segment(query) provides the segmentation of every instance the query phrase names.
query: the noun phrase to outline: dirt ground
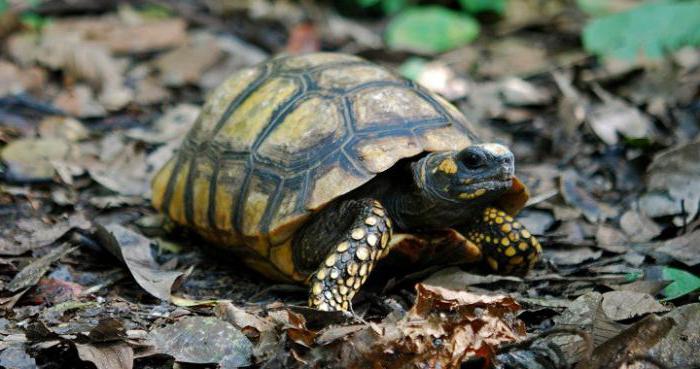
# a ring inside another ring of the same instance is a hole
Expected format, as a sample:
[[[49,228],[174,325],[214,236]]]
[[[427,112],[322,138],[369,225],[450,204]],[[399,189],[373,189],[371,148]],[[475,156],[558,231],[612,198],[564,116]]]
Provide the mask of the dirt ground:
[[[188,368],[192,367],[439,368],[545,368],[700,367],[700,77],[700,48],[686,47],[658,59],[615,60],[594,56],[584,50],[580,36],[588,18],[571,2],[510,1],[517,16],[480,17],[481,33],[473,43],[440,53],[408,51],[388,45],[383,38],[389,17],[373,11],[358,11],[344,2],[230,1],[55,1],[11,2],[0,17],[0,368]],[[172,156],[199,113],[208,93],[230,74],[280,54],[297,54],[322,50],[355,54],[400,72],[443,96],[464,112],[484,140],[506,143],[516,155],[516,173],[529,187],[532,197],[518,218],[543,243],[544,257],[526,277],[491,275],[472,265],[435,265],[400,276],[379,270],[356,297],[352,314],[318,312],[305,307],[307,288],[273,283],[245,268],[236,258],[208,244],[190,231],[172,226],[150,206],[150,182],[156,171]]]

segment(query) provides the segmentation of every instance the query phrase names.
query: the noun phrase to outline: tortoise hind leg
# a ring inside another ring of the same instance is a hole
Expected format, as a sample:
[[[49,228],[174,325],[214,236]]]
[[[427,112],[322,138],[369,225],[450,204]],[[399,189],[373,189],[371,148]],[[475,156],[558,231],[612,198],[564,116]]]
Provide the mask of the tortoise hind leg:
[[[311,263],[315,262],[315,269],[308,279],[310,289],[309,306],[321,310],[331,311],[336,310],[344,311],[349,309],[352,298],[366,280],[377,261],[387,253],[391,231],[391,223],[383,207],[378,201],[370,199],[347,200],[329,209],[325,209],[301,231],[294,245],[295,264],[303,268]]]
[[[483,210],[480,217],[473,222],[463,231],[466,238],[477,245],[481,250],[483,258],[493,271],[505,274],[524,274],[531,269],[540,257],[542,252],[541,246],[538,241],[524,226],[500,209],[492,207],[488,207]]]

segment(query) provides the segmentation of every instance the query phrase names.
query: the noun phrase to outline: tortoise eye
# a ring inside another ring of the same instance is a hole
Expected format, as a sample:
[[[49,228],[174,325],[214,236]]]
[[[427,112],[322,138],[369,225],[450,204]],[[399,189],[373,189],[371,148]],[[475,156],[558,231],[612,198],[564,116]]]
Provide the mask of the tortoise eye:
[[[460,158],[461,162],[469,169],[477,169],[486,166],[486,160],[485,156],[481,153],[477,151],[472,150],[468,150],[465,152],[461,153]]]

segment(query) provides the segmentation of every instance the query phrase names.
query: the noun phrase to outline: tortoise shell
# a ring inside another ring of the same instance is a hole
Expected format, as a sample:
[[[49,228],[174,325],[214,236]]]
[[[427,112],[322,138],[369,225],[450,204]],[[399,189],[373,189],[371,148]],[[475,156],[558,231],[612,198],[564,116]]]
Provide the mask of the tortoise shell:
[[[447,101],[386,69],[354,56],[331,53],[316,53],[300,56],[277,58],[238,72],[222,83],[209,97],[201,114],[176,155],[162,168],[153,180],[153,205],[177,223],[193,227],[208,240],[241,251],[250,265],[267,275],[279,279],[301,280],[305,277],[295,272],[291,256],[291,239],[295,231],[314,213],[336,198],[361,186],[402,159],[428,152],[461,149],[476,141],[467,118]],[[517,211],[523,204],[517,200],[512,210]]]

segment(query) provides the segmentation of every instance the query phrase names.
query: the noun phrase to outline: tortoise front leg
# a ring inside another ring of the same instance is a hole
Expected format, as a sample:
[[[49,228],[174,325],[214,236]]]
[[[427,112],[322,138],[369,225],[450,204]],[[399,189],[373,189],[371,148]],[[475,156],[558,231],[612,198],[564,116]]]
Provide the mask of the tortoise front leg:
[[[468,240],[477,245],[481,250],[483,258],[493,271],[506,274],[524,274],[531,269],[540,257],[542,252],[541,246],[537,239],[521,224],[508,215],[503,210],[493,207],[488,207],[483,210],[480,217],[460,230]]]
[[[302,230],[295,241],[294,248],[295,263],[303,267],[314,261],[317,269],[307,278],[310,288],[309,306],[321,310],[329,311],[338,310],[344,311],[349,310],[352,298],[366,280],[378,260],[387,253],[391,232],[391,222],[384,208],[378,201],[370,199],[347,200],[320,213]],[[318,256],[323,256],[320,261]]]

